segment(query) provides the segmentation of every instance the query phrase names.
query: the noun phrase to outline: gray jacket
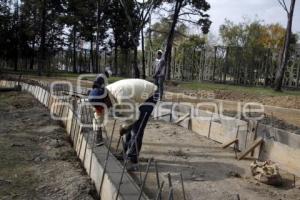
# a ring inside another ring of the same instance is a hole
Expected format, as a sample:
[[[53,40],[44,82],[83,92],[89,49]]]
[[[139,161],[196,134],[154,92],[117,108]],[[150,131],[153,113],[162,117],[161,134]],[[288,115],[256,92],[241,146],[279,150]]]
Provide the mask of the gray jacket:
[[[166,66],[165,61],[162,57],[161,59],[157,59],[155,60],[154,71],[154,77],[165,78],[166,70]]]

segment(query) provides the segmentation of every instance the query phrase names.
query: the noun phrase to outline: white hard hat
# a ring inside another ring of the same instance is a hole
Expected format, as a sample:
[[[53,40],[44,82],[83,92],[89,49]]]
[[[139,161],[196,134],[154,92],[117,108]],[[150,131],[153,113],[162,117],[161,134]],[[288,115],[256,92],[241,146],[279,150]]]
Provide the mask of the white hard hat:
[[[158,50],[157,53],[163,54],[163,51],[162,50]]]

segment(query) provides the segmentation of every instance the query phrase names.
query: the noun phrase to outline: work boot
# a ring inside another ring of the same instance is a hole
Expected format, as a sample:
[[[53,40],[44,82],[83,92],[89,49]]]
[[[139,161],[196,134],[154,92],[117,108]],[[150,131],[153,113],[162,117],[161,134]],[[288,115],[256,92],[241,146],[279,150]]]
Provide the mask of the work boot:
[[[124,160],[124,156],[123,152],[119,152],[121,153],[117,153],[113,156],[115,156],[117,160],[122,161]]]
[[[97,131],[96,132],[96,146],[102,146],[104,144],[102,134],[102,130],[101,129]]]
[[[138,171],[138,163],[133,162],[130,160],[127,161],[126,170],[129,172],[133,172]]]

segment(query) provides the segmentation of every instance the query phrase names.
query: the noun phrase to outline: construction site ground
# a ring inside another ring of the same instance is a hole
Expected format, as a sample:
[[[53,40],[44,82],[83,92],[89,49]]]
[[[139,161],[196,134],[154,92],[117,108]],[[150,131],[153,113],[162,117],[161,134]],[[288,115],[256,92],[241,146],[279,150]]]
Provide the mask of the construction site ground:
[[[18,92],[10,92],[6,93],[0,93],[0,200],[18,199],[22,200],[33,199],[43,199],[47,200],[62,199],[74,199],[89,200],[96,199],[96,193],[93,185],[79,162],[66,134],[63,128],[58,121],[52,120],[48,109],[44,107],[28,93]]]
[[[28,93],[0,93],[0,109],[1,113],[0,130],[0,160],[0,197],[4,199],[32,199],[41,197],[49,199],[93,199],[95,191],[71,148],[63,128],[56,122],[50,119],[49,111],[35,100]],[[220,144],[198,135],[186,129],[170,123],[159,121],[150,121],[145,132],[143,146],[140,157],[142,177],[145,175],[147,160],[153,157],[157,162],[160,175],[160,181],[165,181],[165,186],[163,192],[163,197],[167,197],[169,192],[167,174],[171,174],[175,191],[175,199],[183,199],[179,176],[182,172],[187,199],[229,199],[237,199],[237,194],[242,199],[293,199],[300,200],[300,179],[296,176],[296,185],[294,185],[294,175],[281,171],[285,183],[280,187],[269,186],[258,182],[250,175],[250,163],[254,160],[248,159],[237,162],[233,149],[222,149]],[[152,165],[145,187],[145,191],[152,199],[157,191],[156,177],[154,167]],[[113,147],[115,148],[118,140],[118,130],[119,124],[116,125]],[[132,174],[137,183],[140,183],[138,172]],[[108,135],[111,134],[112,126],[111,120],[107,127]],[[86,86],[90,86],[90,82],[86,81]]]
[[[232,200],[237,199],[237,195],[243,200],[276,200],[285,199],[296,200],[300,200],[300,179],[296,176],[296,186],[294,186],[294,175],[281,171],[284,182],[283,186],[277,187],[271,186],[260,183],[252,177],[250,169],[250,163],[254,161],[250,158],[239,161],[235,159],[235,154],[232,148],[226,149],[221,148],[222,145],[199,135],[179,126],[162,121],[151,120],[146,127],[142,149],[140,156],[140,166],[142,178],[144,178],[148,159],[153,158],[157,161],[158,170],[160,175],[160,182],[164,181],[163,199],[167,199],[169,191],[168,180],[168,173],[171,173],[173,186],[175,190],[174,195],[176,199],[183,200],[180,173],[182,173],[184,181],[184,185],[187,199],[192,200]],[[156,195],[157,189],[157,182],[154,164],[152,162],[146,183],[145,192],[153,199]],[[114,152],[116,149],[117,143],[119,136],[118,132],[120,123],[117,122],[114,134],[113,147]],[[137,183],[141,183],[139,171],[132,174]],[[112,127],[113,121],[110,121],[107,126],[108,138],[112,131]],[[122,147],[120,144],[119,152]]]

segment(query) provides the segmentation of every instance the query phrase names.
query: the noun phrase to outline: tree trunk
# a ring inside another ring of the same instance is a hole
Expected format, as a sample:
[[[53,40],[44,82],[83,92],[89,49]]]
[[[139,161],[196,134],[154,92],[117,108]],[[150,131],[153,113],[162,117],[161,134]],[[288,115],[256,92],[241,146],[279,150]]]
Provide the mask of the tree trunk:
[[[89,70],[89,65],[87,59],[87,49],[84,49],[84,64],[85,62],[84,72],[87,72],[87,65],[88,67],[88,72]]]
[[[30,56],[30,70],[33,70],[34,63],[35,53],[35,44],[33,41],[32,46],[32,48]]]
[[[274,90],[277,91],[281,91],[284,75],[286,69],[289,56],[290,38],[291,40],[292,30],[292,26],[294,10],[296,0],[291,0],[290,10],[288,14],[288,21],[285,38],[284,46],[282,51],[279,65],[278,69],[276,73],[275,80],[275,85]]]
[[[182,6],[183,0],[179,0],[177,1],[176,1],[174,14],[173,17],[171,28],[167,39],[165,51],[164,58],[166,62],[167,74],[167,79],[170,80],[171,68],[171,61],[172,49],[174,37],[175,30],[178,20],[180,11]]]
[[[97,24],[96,39],[96,49],[95,53],[96,61],[96,69],[98,74],[101,70],[99,64],[99,42],[100,38],[99,40],[100,34],[100,13],[101,15],[100,6],[100,1],[98,0],[97,3]]]
[[[125,61],[124,66],[130,66],[130,49],[121,49],[122,53],[120,53],[124,56],[125,60],[123,61]],[[123,74],[127,76],[128,77],[131,71],[130,68],[126,67],[127,68],[123,68],[120,70],[120,74]]]
[[[227,47],[226,50],[225,61],[224,70],[223,79],[223,83],[225,83],[226,85],[227,77],[228,69],[228,65],[229,51],[229,47]]]
[[[40,37],[41,37],[40,52],[40,59],[38,67],[38,75],[41,76],[43,68],[45,64],[46,54],[46,45],[45,47],[46,39],[46,1],[48,0],[43,0],[42,5],[42,21]]]
[[[135,78],[139,78],[140,77],[140,73],[138,67],[138,50],[136,45],[134,48],[134,59],[133,63],[134,75]]]
[[[146,79],[146,75],[145,62],[145,52],[144,39],[144,35],[143,28],[141,32],[142,46],[142,78],[145,79]]]
[[[76,28],[74,24],[73,31],[73,73],[77,73],[76,60]]]
[[[115,53],[114,58],[114,67],[116,75],[118,75],[119,74],[118,69],[118,49],[117,45],[115,45],[114,50],[114,55]]]
[[[14,33],[16,37],[15,36],[16,42],[15,40],[16,44],[15,48],[14,63],[14,71],[17,71],[18,70],[20,47],[20,43],[19,26],[19,1],[16,1],[16,6],[14,16],[15,14],[14,21],[15,29],[15,33]]]
[[[217,46],[215,46],[214,49],[214,58],[213,71],[211,80],[214,82],[215,80],[215,72],[217,64]]]
[[[90,57],[91,69],[92,73],[96,73],[94,62],[94,58],[93,47],[94,42],[93,44],[93,35],[92,38],[90,42]]]
[[[19,58],[18,53],[18,46],[17,44],[16,51],[14,57],[14,71],[18,71],[18,65],[19,60],[18,56]]]
[[[83,60],[82,50],[80,50],[79,53],[79,59],[78,68],[78,72],[79,74],[82,70]]]

